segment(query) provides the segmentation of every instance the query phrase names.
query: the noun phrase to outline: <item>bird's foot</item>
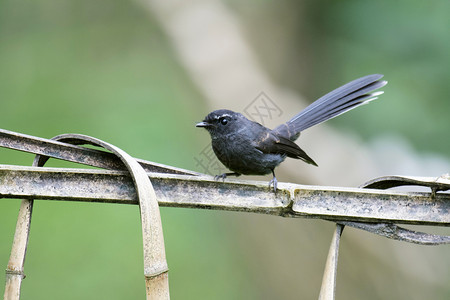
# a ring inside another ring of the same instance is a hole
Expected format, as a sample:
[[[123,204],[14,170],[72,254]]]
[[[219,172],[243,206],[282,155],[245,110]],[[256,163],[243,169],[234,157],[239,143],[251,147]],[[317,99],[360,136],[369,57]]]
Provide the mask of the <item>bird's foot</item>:
[[[217,181],[221,179],[222,179],[223,182],[227,176],[227,173],[222,173],[224,174],[216,175],[214,176],[214,180]]]
[[[224,173],[219,175],[215,175],[214,178],[214,180],[218,181],[218,180],[222,179],[223,182],[227,177],[228,176],[235,176],[237,177],[241,175],[241,174],[234,172],[230,173]]]
[[[277,180],[275,176],[272,179],[271,181],[270,179],[269,186],[270,189],[271,185],[273,185],[273,190],[276,194],[277,190]]]

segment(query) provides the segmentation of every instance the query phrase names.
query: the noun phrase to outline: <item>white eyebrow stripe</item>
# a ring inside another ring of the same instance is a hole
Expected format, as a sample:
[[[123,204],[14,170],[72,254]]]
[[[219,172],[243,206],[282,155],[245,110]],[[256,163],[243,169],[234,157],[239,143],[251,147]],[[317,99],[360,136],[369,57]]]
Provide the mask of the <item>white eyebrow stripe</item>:
[[[214,119],[219,119],[223,117],[230,117],[231,119],[232,116],[228,114],[223,114],[219,116],[215,116]]]

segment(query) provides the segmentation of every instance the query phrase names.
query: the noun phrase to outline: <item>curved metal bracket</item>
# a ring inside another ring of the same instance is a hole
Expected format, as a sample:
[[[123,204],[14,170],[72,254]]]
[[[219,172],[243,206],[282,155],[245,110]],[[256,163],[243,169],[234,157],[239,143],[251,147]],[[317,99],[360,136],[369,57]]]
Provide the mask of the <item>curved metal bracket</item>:
[[[378,223],[374,224],[370,223],[352,222],[338,222],[338,224],[345,225],[360,229],[392,239],[407,242],[423,245],[433,245],[450,244],[450,236],[436,235],[412,230],[397,226],[396,224],[386,223]],[[386,176],[377,178],[369,181],[360,186],[361,188],[382,189],[386,189],[403,186],[417,186],[431,188],[431,199],[435,199],[436,193],[438,192],[450,190],[450,176],[446,174],[436,178],[432,177],[398,176]]]

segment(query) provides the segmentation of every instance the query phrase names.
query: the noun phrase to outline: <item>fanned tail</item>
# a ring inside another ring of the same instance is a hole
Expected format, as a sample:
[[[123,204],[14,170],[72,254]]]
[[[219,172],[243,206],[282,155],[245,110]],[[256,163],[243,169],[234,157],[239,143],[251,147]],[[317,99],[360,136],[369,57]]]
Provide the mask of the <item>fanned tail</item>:
[[[384,76],[380,74],[372,74],[360,78],[350,82],[334,90],[315,101],[287,122],[275,128],[273,132],[278,135],[289,139],[293,141],[297,139],[301,131],[335,117],[359,106],[374,100],[384,92],[371,92],[382,87],[388,82],[380,79]]]

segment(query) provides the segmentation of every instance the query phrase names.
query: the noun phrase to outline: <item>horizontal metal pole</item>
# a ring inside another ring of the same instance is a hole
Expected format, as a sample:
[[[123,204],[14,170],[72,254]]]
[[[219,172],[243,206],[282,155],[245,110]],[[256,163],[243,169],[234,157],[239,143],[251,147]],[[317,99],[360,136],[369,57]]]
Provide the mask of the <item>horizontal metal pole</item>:
[[[287,183],[279,183],[277,193],[271,192],[266,182],[227,180],[223,182],[214,181],[212,177],[153,173],[148,173],[157,195],[160,206],[186,207],[262,213],[287,217],[307,217],[338,221],[379,222],[442,226],[450,226],[450,193],[438,193],[433,196],[429,193],[412,193],[355,188],[342,188],[300,185]],[[131,179],[127,173],[120,171],[54,168],[43,168],[0,165],[0,198],[21,198],[114,203],[137,204],[136,196]]]

